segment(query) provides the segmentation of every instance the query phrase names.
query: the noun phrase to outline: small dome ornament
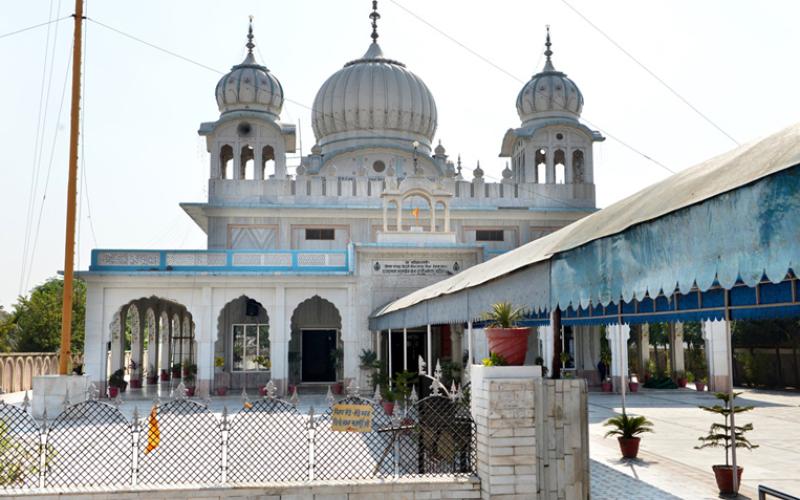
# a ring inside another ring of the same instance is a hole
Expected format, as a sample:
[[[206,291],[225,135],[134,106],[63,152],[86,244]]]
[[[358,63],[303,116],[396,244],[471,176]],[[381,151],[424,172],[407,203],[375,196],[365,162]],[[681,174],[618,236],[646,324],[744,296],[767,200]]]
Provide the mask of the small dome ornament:
[[[480,166],[480,162],[478,160],[476,168],[474,169],[473,174],[474,179],[482,179],[484,175],[484,173]]]
[[[533,120],[553,117],[577,119],[581,113],[584,101],[582,94],[576,84],[564,73],[556,70],[552,61],[553,52],[549,26],[548,24],[545,45],[546,49],[544,53],[546,60],[543,68],[526,83],[518,95],[516,105],[519,117],[524,125]]]
[[[503,179],[511,179],[512,175],[512,172],[510,168],[509,169],[509,164],[510,163],[506,162],[504,170],[502,171],[502,175]]]
[[[284,95],[282,87],[278,79],[264,66],[257,63],[253,51],[255,47],[253,31],[253,17],[250,15],[246,46],[247,54],[243,62],[232,67],[231,71],[222,77],[217,84],[215,93],[218,107],[222,114],[230,111],[247,110],[265,112],[277,118],[281,111],[284,100]]]
[[[444,156],[446,151],[442,144],[440,139],[437,146],[436,146],[434,151],[437,156]]]

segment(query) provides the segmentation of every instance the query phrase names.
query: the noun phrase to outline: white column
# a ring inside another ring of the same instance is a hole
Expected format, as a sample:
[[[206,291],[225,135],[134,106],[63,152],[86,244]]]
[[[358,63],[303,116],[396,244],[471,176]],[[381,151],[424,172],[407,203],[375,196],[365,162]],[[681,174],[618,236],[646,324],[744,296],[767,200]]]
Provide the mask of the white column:
[[[290,321],[291,313],[286,311],[285,292],[285,287],[281,285],[275,286],[275,303],[273,311],[268,311],[270,313],[270,344],[271,378],[281,392],[285,394],[288,387],[289,371],[288,355],[290,335],[290,325],[287,323]]]
[[[254,180],[264,180],[263,158],[262,160],[263,146],[261,145],[255,145],[254,148]]]
[[[705,343],[705,350],[707,358],[708,372],[708,390],[714,392],[727,392],[730,388],[729,379],[728,362],[729,354],[727,346],[726,331],[726,325],[724,320],[718,321],[704,321],[702,324],[702,332]]]
[[[650,358],[649,324],[640,324],[639,347],[639,362],[642,373],[638,374],[641,380],[644,380],[646,373],[647,375],[648,365]]]
[[[393,374],[394,374],[393,370],[392,349],[392,331],[391,327],[388,331],[388,367],[389,387],[393,387]]]
[[[106,341],[104,337],[103,316],[104,303],[102,287],[88,282],[86,288],[84,359],[84,372],[100,391],[104,390],[105,384],[108,377],[106,373],[106,360],[107,356]]]
[[[377,357],[378,361],[382,361],[383,358],[382,353],[382,330],[380,330],[376,332],[377,336],[376,343]]]
[[[474,364],[473,349],[473,326],[471,320],[467,322],[467,334],[468,340],[467,338],[468,346],[468,365],[470,366]]]
[[[406,371],[408,370],[408,357],[407,334],[407,328],[403,328],[403,370]]]
[[[432,331],[431,326],[429,323],[427,326],[427,373],[430,377],[433,373],[432,358]]]
[[[171,374],[170,357],[170,340],[172,329],[172,321],[167,313],[165,322],[160,331],[160,351],[159,355],[160,357],[161,369],[166,370],[168,374]]]
[[[680,321],[671,325],[670,332],[670,357],[672,374],[674,379],[685,377],[684,346],[684,325]]]
[[[127,307],[122,307],[119,311],[115,312],[111,327],[111,349],[110,370],[109,375],[124,366],[125,327],[127,312]]]
[[[195,323],[194,329],[197,346],[196,358],[197,372],[196,390],[199,395],[207,395],[211,392],[214,376],[214,344],[216,336],[216,326],[214,320],[214,314],[212,310],[212,287],[203,287],[200,293],[200,303],[192,311],[192,319]],[[184,353],[188,357],[188,352]]]
[[[627,344],[630,334],[630,327],[626,324],[613,324],[607,326],[606,333],[606,337],[608,341],[612,356],[611,371],[612,384],[615,392],[624,392],[628,379],[628,353]]]
[[[548,376],[552,375],[553,349],[553,342],[554,334],[552,324],[538,327],[538,338],[542,346],[540,354],[543,359],[543,366],[547,368],[547,372]]]

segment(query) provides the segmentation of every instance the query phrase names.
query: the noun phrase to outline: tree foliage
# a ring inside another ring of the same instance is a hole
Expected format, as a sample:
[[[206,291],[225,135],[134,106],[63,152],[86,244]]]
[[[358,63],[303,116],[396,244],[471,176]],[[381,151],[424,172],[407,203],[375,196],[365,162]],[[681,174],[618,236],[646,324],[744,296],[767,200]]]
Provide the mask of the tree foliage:
[[[51,278],[31,291],[30,296],[20,296],[10,312],[4,318],[0,318],[0,347],[3,351],[28,352],[54,352],[60,349],[61,314],[63,290],[63,280],[59,278]],[[73,352],[82,352],[84,338],[85,304],[86,292],[84,282],[75,279],[73,289],[72,336],[71,348]]]

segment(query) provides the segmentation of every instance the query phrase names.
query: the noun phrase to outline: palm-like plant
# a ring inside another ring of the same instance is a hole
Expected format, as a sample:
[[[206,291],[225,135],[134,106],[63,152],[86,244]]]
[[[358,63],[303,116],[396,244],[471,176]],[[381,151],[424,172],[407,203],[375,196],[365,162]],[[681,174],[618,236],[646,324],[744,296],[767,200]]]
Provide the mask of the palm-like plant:
[[[604,437],[615,436],[626,439],[635,438],[644,433],[650,432],[654,432],[652,428],[653,423],[643,416],[629,416],[623,412],[622,414],[614,416],[604,423],[604,426],[616,427],[606,433]]]
[[[728,393],[717,392],[715,395],[717,399],[723,401],[723,405],[717,404],[711,407],[701,406],[699,407],[705,411],[723,416],[724,418],[724,423],[714,423],[711,425],[707,435],[697,438],[703,443],[695,447],[695,449],[701,449],[709,447],[724,447],[725,451],[725,465],[729,466],[729,453],[732,446],[731,437],[731,430],[730,419],[731,413],[737,414],[753,410],[754,406],[736,406],[732,412],[731,405],[731,399]],[[750,450],[759,447],[750,442],[745,436],[745,432],[752,431],[753,427],[752,422],[747,424],[734,426],[736,444],[736,448],[744,448]],[[742,393],[734,391],[733,396],[734,399]]]
[[[523,319],[525,315],[525,309],[521,307],[516,307],[512,304],[508,302],[501,302],[492,305],[490,311],[484,314],[484,319],[487,323],[486,327],[493,328],[511,328],[515,327],[517,323]]]

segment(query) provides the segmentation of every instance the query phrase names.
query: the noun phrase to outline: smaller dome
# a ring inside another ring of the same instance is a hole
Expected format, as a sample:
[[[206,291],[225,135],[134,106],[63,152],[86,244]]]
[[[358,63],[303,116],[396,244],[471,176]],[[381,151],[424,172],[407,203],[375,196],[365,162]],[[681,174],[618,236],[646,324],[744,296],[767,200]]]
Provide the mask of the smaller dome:
[[[484,173],[481,167],[480,166],[480,162],[478,161],[476,167],[473,172],[473,176],[475,179],[479,179],[483,178]]]
[[[232,67],[231,71],[221,78],[216,87],[216,98],[219,110],[223,113],[230,111],[243,110],[262,111],[278,117],[281,111],[284,100],[284,95],[282,87],[278,79],[264,66],[257,63],[252,50],[255,46],[253,42],[252,21],[247,36],[248,40],[247,47],[248,53],[244,61],[238,65]]]
[[[519,116],[523,123],[539,118],[557,117],[578,118],[581,113],[584,101],[582,94],[576,84],[564,73],[556,71],[551,60],[552,55],[549,28],[548,28],[545,54],[547,58],[542,71],[536,74],[527,82],[518,95],[516,105]]]
[[[511,179],[513,173],[509,167],[509,163],[507,162],[506,162],[504,170],[502,172],[502,177],[505,179]]]
[[[440,140],[434,150],[435,154],[438,156],[444,156],[446,152],[445,148],[442,145]]]

